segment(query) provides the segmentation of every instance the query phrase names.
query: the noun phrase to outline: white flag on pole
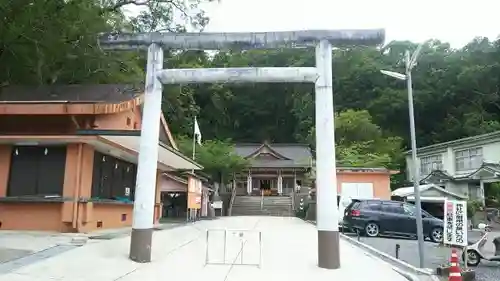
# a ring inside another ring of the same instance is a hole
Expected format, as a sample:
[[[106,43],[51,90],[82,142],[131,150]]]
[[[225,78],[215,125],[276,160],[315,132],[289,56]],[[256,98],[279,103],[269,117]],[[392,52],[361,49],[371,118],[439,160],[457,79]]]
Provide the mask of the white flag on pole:
[[[194,123],[194,136],[196,140],[196,141],[200,146],[201,144],[201,139],[202,137],[201,132],[196,118],[195,116]]]

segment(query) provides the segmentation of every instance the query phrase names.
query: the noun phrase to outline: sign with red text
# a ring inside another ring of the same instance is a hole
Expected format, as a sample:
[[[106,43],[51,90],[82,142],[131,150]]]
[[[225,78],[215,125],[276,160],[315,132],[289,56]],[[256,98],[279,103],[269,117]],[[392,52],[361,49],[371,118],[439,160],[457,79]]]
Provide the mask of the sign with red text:
[[[201,207],[202,187],[202,181],[197,178],[193,177],[189,177],[188,180],[188,208],[193,209],[200,209]]]
[[[444,228],[443,232],[444,236],[443,243],[445,244],[457,246],[467,246],[467,235],[468,231],[467,226],[467,201],[449,200],[445,200],[444,205]]]

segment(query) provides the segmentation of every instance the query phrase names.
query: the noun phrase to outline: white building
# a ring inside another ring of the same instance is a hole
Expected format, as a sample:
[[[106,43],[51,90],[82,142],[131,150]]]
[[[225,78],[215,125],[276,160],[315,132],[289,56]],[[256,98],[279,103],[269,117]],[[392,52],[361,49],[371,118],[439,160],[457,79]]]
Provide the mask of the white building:
[[[484,192],[485,184],[491,183],[500,181],[500,131],[451,141],[432,145],[426,147],[418,148],[417,153],[419,172],[419,176],[421,184],[436,184],[451,192],[465,196],[471,199],[475,199],[484,200]],[[408,180],[412,181],[413,177],[413,164],[410,150],[406,154],[407,172]]]

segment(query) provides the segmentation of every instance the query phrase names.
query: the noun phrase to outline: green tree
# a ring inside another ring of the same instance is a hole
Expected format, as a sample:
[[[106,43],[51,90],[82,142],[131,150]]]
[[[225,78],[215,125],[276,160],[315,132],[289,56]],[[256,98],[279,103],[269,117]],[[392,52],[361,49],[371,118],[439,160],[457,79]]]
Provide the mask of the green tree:
[[[395,164],[402,157],[401,138],[393,136],[385,136],[381,128],[377,125],[373,123],[371,115],[365,110],[358,111],[350,110],[339,113],[335,119],[335,131],[339,162],[343,165],[347,166],[380,167],[394,168]]]
[[[173,14],[179,14],[181,22],[185,17],[196,30],[202,29],[209,20],[198,7],[200,1],[191,1],[188,8],[183,0],[62,0],[20,1],[1,1],[0,6],[0,75],[0,85],[19,84],[133,83],[143,83],[145,62],[143,53],[133,52],[103,52],[97,45],[97,34],[104,32],[121,31],[152,31],[167,30],[183,31],[184,27]],[[126,17],[124,11],[139,10],[139,14]]]
[[[93,1],[76,1],[52,0],[48,1],[1,1],[0,6],[0,17],[3,22],[0,26],[0,81],[1,85],[16,84],[90,83],[107,83],[138,82],[142,80],[142,68],[137,65],[133,54],[128,53],[114,54],[104,53],[97,47],[96,34],[117,29],[122,26],[123,18],[117,15],[111,21],[99,14],[100,7]]]
[[[231,179],[231,174],[240,172],[248,166],[249,162],[245,159],[235,154],[233,145],[231,145],[231,140],[220,141],[222,140],[205,140],[202,145],[196,145],[195,154],[195,160],[204,167],[204,173],[208,174],[214,180],[219,182],[226,183]],[[193,149],[193,143],[192,138],[183,136],[176,139],[180,150],[186,155],[192,155]]]
[[[382,130],[378,125],[374,124],[370,115],[367,110],[354,111],[356,110],[347,110],[338,114],[335,118],[335,131],[336,153],[338,165],[353,167],[377,167],[396,168],[398,162],[402,157],[402,139],[395,136],[384,135]],[[314,127],[310,134],[309,139],[314,139]]]
[[[183,24],[187,23],[192,28],[196,30],[202,30],[208,22],[208,18],[203,10],[198,7],[203,2],[210,2],[214,0],[196,0],[187,2],[182,0],[102,0],[100,4],[100,16],[121,15],[125,12],[129,12],[130,16],[128,20],[129,26],[133,31],[146,32],[184,32],[187,27]],[[132,11],[139,11],[133,14]]]
[[[0,8],[0,86],[12,84],[123,83],[144,83],[144,67],[146,63],[144,52],[104,52],[97,46],[96,35],[101,32],[122,31],[158,31],[183,32],[188,28],[201,31],[209,20],[198,5],[211,0],[189,1],[189,8],[184,0],[62,0],[28,1],[1,1]],[[336,125],[339,161],[347,165],[379,165],[406,171],[399,148],[409,148],[408,104],[405,83],[380,74],[379,69],[404,70],[403,53],[416,48],[416,44],[408,41],[393,41],[382,48],[354,47],[335,49],[333,55],[334,107],[338,113]],[[452,48],[448,43],[437,40],[427,40],[413,73],[417,142],[421,146],[494,131],[500,129],[500,40],[491,41],[486,38],[474,38],[463,48]],[[215,142],[231,139],[237,142],[308,142],[314,145],[314,85],[281,83],[261,84],[219,84],[165,86],[162,108],[174,134],[189,135],[192,129],[192,116],[197,116],[206,139],[211,139]],[[265,66],[314,66],[314,49],[243,50],[231,49],[209,54],[198,51],[165,51],[165,66],[169,68]]]

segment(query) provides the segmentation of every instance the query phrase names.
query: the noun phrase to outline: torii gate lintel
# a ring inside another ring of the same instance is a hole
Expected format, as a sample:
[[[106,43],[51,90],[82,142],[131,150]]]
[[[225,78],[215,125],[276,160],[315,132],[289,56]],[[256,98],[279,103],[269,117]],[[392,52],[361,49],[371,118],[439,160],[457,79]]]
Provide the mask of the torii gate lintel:
[[[99,35],[99,43],[102,48],[109,49],[120,49],[125,50],[129,49],[146,48],[153,44],[159,44],[163,49],[182,50],[214,50],[237,49],[245,50],[252,49],[298,48],[305,47],[315,47],[319,41],[324,40],[337,47],[359,45],[364,45],[369,46],[382,44],[385,39],[385,33],[384,29],[344,29],[342,30],[311,30],[291,31],[269,32],[247,32],[213,33],[206,32],[200,33],[166,33],[162,32],[142,33],[105,33]]]

